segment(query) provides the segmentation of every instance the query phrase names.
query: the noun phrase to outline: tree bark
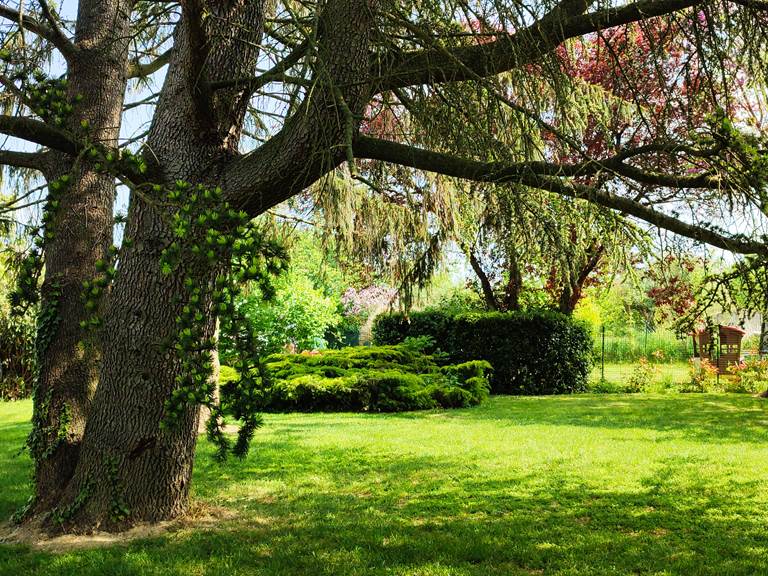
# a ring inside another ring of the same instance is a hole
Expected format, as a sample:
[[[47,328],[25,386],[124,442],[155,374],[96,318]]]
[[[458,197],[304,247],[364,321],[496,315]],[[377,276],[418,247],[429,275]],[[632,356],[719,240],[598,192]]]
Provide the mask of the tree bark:
[[[563,287],[559,301],[559,309],[563,314],[572,315],[576,306],[582,297],[584,285],[592,272],[593,272],[599,263],[604,253],[605,249],[604,245],[597,245],[590,248],[587,252],[586,259],[581,268],[568,274]]]
[[[132,247],[126,250],[111,296],[111,303],[104,327],[104,350],[99,383],[87,425],[80,460],[65,499],[70,507],[83,495],[84,505],[72,511],[70,531],[119,528],[130,516],[130,521],[155,521],[174,517],[185,512],[197,435],[198,411],[197,406],[188,406],[176,426],[160,432],[159,424],[163,416],[163,404],[176,386],[175,377],[180,374],[180,362],[174,349],[175,319],[179,313],[186,292],[181,277],[164,276],[159,267],[160,253],[173,237],[167,223],[167,214],[135,198],[130,208],[126,237],[133,239]],[[207,335],[213,335],[214,323],[209,320]]]
[[[99,351],[97,342],[83,345],[84,333],[79,324],[89,316],[81,299],[82,283],[95,277],[97,260],[104,259],[112,242],[114,177],[95,173],[86,160],[77,164],[71,156],[60,152],[52,152],[44,171],[49,181],[69,173],[71,183],[61,197],[53,224],[54,237],[45,243],[45,275],[41,298],[41,321],[38,328],[38,378],[35,386],[33,428],[29,443],[35,463],[35,493],[37,510],[44,510],[55,504],[74,471],[97,379]],[[87,119],[93,129],[92,138],[108,146],[117,146],[126,81],[123,63],[128,53],[130,4],[122,0],[80,2],[75,41],[78,51],[68,65],[69,98],[81,95],[82,100],[75,105],[69,128],[76,132],[81,119]]]
[[[176,335],[176,320],[186,294],[182,278],[160,274],[160,252],[174,240],[169,209],[148,193],[132,196],[125,236],[133,241],[124,249],[105,318],[102,361],[98,386],[88,419],[76,470],[53,517],[62,521],[66,531],[83,532],[98,528],[119,529],[140,521],[155,521],[176,517],[186,509],[199,421],[198,406],[189,406],[171,429],[160,430],[164,402],[176,388],[181,365],[171,345]],[[345,154],[327,151],[342,148],[347,127],[333,86],[346,96],[346,105],[359,117],[369,96],[367,86],[358,80],[367,74],[372,10],[365,0],[341,0],[329,3],[320,19],[329,21],[318,50],[323,87],[308,99],[307,115],[299,114],[279,136],[250,155],[237,159],[235,150],[248,96],[237,88],[214,94],[196,85],[241,76],[255,69],[265,10],[272,8],[261,0],[238,0],[225,4],[218,18],[207,18],[208,25],[224,27],[206,31],[207,39],[201,39],[192,14],[186,14],[176,29],[173,53],[146,146],[153,176],[166,184],[178,180],[209,186],[220,184],[231,203],[247,208],[253,217],[271,206],[264,199],[284,199],[296,193],[306,178],[315,178],[333,168]],[[210,98],[214,122],[200,114],[203,98]],[[203,321],[207,336],[213,336],[216,317],[209,313]],[[205,66],[200,69],[200,51],[205,52]],[[330,27],[331,21],[339,21],[340,27]],[[286,172],[275,169],[287,164]]]
[[[199,406],[188,406],[175,425],[161,431],[165,400],[169,398],[180,374],[180,361],[173,347],[177,321],[187,292],[183,285],[183,274],[168,276],[161,274],[161,252],[175,239],[170,226],[171,210],[162,206],[163,197],[152,200],[132,194],[125,236],[133,242],[123,251],[105,319],[100,377],[84,436],[80,459],[57,515],[64,513],[64,529],[74,532],[121,528],[136,522],[175,518],[186,510],[198,430]],[[219,78],[236,77],[251,73],[256,63],[265,7],[263,0],[243,0],[229,3],[226,13],[218,16],[231,27],[209,31],[210,56],[203,71],[197,70],[188,18],[177,26],[173,53],[148,140],[155,168],[164,182],[183,181],[214,186],[221,166],[234,154],[247,102],[240,89],[218,93],[210,104],[215,116],[212,127],[199,116],[199,102],[191,87],[196,83]],[[206,337],[214,336],[216,320],[211,313],[204,320]]]
[[[488,277],[474,253],[470,249],[469,254],[469,261],[472,268],[478,278],[486,305],[487,309],[491,311],[497,311],[499,308],[496,297],[494,293],[493,288]]]
[[[523,285],[523,281],[517,256],[517,253],[513,247],[510,247],[507,259],[508,280],[505,290],[504,306],[506,311],[518,311],[520,308],[520,296]]]

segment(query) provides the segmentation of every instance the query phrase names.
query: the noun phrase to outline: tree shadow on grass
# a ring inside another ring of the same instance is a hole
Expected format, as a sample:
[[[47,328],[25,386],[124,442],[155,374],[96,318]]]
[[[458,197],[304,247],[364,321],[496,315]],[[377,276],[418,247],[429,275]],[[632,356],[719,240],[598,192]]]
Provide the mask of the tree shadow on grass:
[[[240,508],[240,518],[215,530],[183,531],[129,545],[52,555],[0,547],[0,574],[91,575],[203,574],[314,575],[407,574],[411,575],[622,574],[745,575],[768,574],[768,554],[764,532],[766,514],[757,509],[752,495],[762,490],[757,481],[726,485],[703,478],[696,462],[684,457],[668,457],[644,475],[635,490],[589,487],[566,470],[557,468],[542,481],[540,475],[521,473],[501,479],[462,476],[460,462],[429,457],[407,457],[329,448],[318,450],[306,446],[296,437],[258,443],[255,456],[220,468],[210,460],[210,448],[204,445],[195,479],[199,498]]]

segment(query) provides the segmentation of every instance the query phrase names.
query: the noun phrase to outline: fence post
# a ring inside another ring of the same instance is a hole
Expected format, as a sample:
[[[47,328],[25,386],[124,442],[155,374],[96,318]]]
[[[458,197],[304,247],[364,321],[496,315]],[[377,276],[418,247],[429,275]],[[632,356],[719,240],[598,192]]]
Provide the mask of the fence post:
[[[716,365],[717,369],[716,376],[716,381],[717,389],[720,390],[720,358],[721,354],[720,333],[720,326],[719,324],[716,326],[717,330],[717,342]],[[714,342],[714,338],[710,339]]]
[[[646,321],[645,326],[644,335],[643,352],[643,356],[647,358],[647,347],[648,331],[649,331],[648,327],[648,323]]]
[[[601,382],[605,382],[605,325],[601,325],[601,342],[602,340],[601,347]]]

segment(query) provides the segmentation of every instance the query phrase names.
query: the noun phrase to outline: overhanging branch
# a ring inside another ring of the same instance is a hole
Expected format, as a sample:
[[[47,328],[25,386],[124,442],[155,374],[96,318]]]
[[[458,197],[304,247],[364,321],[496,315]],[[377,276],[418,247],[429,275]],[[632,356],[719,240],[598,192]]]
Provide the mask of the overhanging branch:
[[[34,153],[13,151],[9,150],[0,150],[0,165],[43,170],[42,164],[45,157],[45,152],[40,152]]]
[[[587,200],[595,204],[620,211],[677,234],[735,253],[768,255],[768,245],[744,238],[731,237],[703,227],[688,223],[633,200],[604,190],[576,183],[545,173],[537,173],[532,167],[537,163],[526,163],[526,169],[521,169],[521,165],[506,165],[499,163],[486,163],[421,149],[389,141],[360,136],[356,140],[354,146],[355,155],[359,158],[378,160],[445,175],[469,180],[499,184],[514,183],[555,193],[563,196]]]
[[[370,76],[381,79],[376,86],[377,92],[416,85],[461,81],[491,76],[535,62],[567,39],[625,24],[679,11],[703,3],[703,0],[641,0],[619,8],[604,9],[585,14],[578,14],[579,2],[573,2],[569,9],[547,15],[531,26],[512,34],[503,34],[495,41],[473,46],[448,49],[437,47],[397,55],[373,65]]]
[[[67,132],[31,118],[0,115],[0,133],[18,138],[66,153],[75,155],[84,147]]]
[[[22,28],[31,32],[51,42],[61,53],[68,62],[77,54],[78,49],[63,33],[58,27],[51,27],[33,17],[29,16],[7,6],[0,5],[0,17],[4,18],[17,24]],[[44,1],[41,5],[45,13],[48,6]],[[49,9],[47,13],[50,14]]]

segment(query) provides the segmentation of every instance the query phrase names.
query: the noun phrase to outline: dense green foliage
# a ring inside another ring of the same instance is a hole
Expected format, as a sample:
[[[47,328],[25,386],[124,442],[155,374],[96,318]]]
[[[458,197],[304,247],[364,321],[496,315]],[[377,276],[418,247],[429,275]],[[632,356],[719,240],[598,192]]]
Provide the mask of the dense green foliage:
[[[235,303],[242,288],[247,282],[255,285],[266,295],[273,295],[272,280],[287,268],[287,257],[281,244],[273,239],[269,233],[249,219],[245,212],[236,210],[222,198],[221,190],[177,181],[173,187],[166,190],[167,200],[179,208],[173,215],[174,241],[161,252],[161,269],[163,274],[182,273],[185,292],[184,305],[176,319],[175,349],[181,364],[181,374],[176,380],[178,385],[164,403],[164,414],[159,429],[175,425],[186,411],[187,405],[202,404],[212,410],[207,422],[208,437],[219,447],[219,458],[223,459],[230,450],[241,457],[246,453],[255,429],[261,424],[253,399],[253,388],[257,380],[254,373],[259,366],[258,357],[253,358],[254,347],[252,331],[242,327],[246,322],[235,309]],[[206,318],[210,313],[228,332],[237,334],[234,343],[239,371],[236,387],[229,401],[230,409],[242,423],[234,448],[220,426],[222,408],[214,392],[212,353],[216,345],[213,330]],[[155,192],[162,192],[162,186],[154,185]],[[185,271],[182,261],[191,268]]]
[[[34,339],[34,323],[28,314],[21,316],[15,316],[4,313],[0,309],[0,400],[14,400],[26,397],[31,394],[34,375],[35,358]]]
[[[187,523],[179,530],[124,544],[87,549],[73,547],[57,552],[0,544],[0,574],[51,576],[177,576],[181,575],[338,576],[603,576],[607,575],[750,576],[768,573],[765,527],[768,522],[768,435],[766,402],[744,395],[574,396],[528,398],[494,397],[479,407],[466,410],[396,414],[307,414],[265,415],[266,425],[255,437],[251,453],[243,461],[231,460],[225,471],[214,460],[214,446],[201,439],[192,484],[194,517],[221,509],[223,517]],[[0,403],[0,516],[7,518],[28,498],[29,457],[16,455],[28,431],[31,402]]]
[[[580,392],[586,389],[592,362],[592,337],[587,326],[564,315],[547,311],[538,311],[507,313],[476,313],[453,315],[436,310],[412,313],[408,317],[397,312],[377,317],[374,327],[374,339],[377,344],[393,344],[415,336],[429,336],[434,339],[436,348],[447,355],[451,362],[462,362],[472,359],[486,359],[494,368],[491,380],[491,391],[498,394],[551,394]]]
[[[343,272],[330,251],[323,248],[312,234],[305,231],[295,231],[285,240],[290,262],[287,272],[274,280],[274,294],[269,299],[256,284],[247,284],[236,300],[235,305],[237,312],[245,322],[244,328],[255,335],[256,343],[261,354],[266,355],[283,352],[288,345],[298,351],[321,349],[338,346],[347,343],[357,344],[361,318],[347,314],[341,297],[351,281]],[[234,350],[235,334],[224,329],[220,341],[220,353],[224,362],[229,362],[235,355]]]
[[[401,345],[345,348],[340,350],[329,350],[314,354],[279,354],[267,358],[264,365],[270,381],[262,383],[260,405],[262,410],[273,412],[308,411],[349,411],[394,412],[423,409],[468,407],[481,403],[488,395],[488,373],[492,367],[485,361],[470,361],[456,365],[438,366],[432,357],[424,354],[411,341]],[[224,366],[221,377],[224,408],[238,383],[233,380],[234,371]]]

